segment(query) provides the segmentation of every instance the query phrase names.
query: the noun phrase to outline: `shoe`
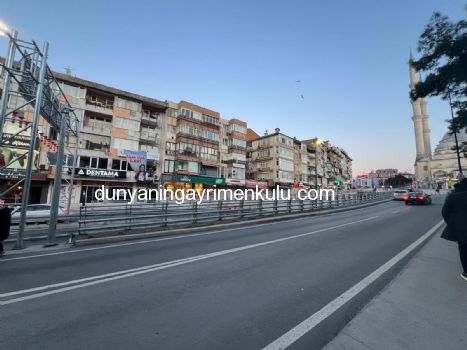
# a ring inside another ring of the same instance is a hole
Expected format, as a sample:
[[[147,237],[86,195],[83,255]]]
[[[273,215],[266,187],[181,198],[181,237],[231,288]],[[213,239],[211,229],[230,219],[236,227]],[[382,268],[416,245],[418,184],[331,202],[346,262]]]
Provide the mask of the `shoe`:
[[[461,278],[465,281],[467,282],[467,274],[465,273],[461,273]]]

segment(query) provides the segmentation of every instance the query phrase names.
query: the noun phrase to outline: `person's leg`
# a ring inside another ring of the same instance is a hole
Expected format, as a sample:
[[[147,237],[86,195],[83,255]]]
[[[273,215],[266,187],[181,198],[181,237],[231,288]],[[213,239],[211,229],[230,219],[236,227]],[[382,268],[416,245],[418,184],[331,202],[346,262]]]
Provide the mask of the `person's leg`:
[[[458,242],[459,248],[460,258],[463,269],[464,274],[467,275],[467,243],[465,242]]]
[[[4,252],[3,243],[0,239],[0,255],[3,255]]]

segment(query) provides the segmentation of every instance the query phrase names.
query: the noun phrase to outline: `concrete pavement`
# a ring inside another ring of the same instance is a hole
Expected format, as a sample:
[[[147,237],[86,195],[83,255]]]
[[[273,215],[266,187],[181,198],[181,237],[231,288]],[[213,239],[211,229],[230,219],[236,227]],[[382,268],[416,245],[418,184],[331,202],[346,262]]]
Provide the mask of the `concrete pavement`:
[[[400,202],[391,202],[372,207],[318,217],[313,217],[184,235],[107,245],[8,255],[0,260],[0,348],[11,349],[100,349],[104,348],[123,349],[260,349],[270,344],[309,317],[317,313],[421,238],[440,221],[441,201],[436,201],[432,206],[409,207]],[[319,349],[331,340],[363,306],[384,287],[412,256],[415,250],[399,260],[372,282],[294,342],[290,348]]]
[[[455,243],[443,240],[437,235],[418,253],[384,291],[380,294],[359,314],[342,331],[326,348],[326,350],[432,350],[447,349],[456,350],[467,349],[467,283],[459,277],[461,271],[457,247]]]

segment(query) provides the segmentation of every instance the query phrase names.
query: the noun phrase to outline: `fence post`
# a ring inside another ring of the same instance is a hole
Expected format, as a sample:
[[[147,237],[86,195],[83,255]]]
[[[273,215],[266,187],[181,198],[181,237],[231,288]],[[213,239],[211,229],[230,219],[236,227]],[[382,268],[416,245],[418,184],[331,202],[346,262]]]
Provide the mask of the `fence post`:
[[[82,217],[82,213],[83,203],[80,203],[79,217],[78,226],[78,235],[82,234],[81,233]]]
[[[274,201],[273,208],[273,214],[276,215],[278,214],[278,201],[277,196]]]
[[[262,203],[262,199],[258,199],[258,203],[257,208],[258,212],[258,216],[261,216],[262,214],[262,208],[263,210]]]
[[[242,200],[240,202],[240,218],[244,218],[244,198],[242,198]]]
[[[289,214],[292,213],[292,201],[291,197],[288,201],[288,212]]]
[[[218,201],[218,220],[221,221],[222,221],[222,213],[223,203],[220,199],[220,201]]]
[[[194,202],[193,200],[192,216],[192,220],[193,224],[196,224],[197,222],[197,210],[198,206],[196,200]]]
[[[163,202],[163,214],[164,212],[162,227],[166,227],[167,226],[168,216],[168,207],[169,203],[167,200],[164,204]]]
[[[302,200],[301,199],[299,203],[300,211],[301,212],[305,211],[304,210],[304,201]]]
[[[131,230],[132,218],[132,204],[130,204],[129,213],[129,230]]]

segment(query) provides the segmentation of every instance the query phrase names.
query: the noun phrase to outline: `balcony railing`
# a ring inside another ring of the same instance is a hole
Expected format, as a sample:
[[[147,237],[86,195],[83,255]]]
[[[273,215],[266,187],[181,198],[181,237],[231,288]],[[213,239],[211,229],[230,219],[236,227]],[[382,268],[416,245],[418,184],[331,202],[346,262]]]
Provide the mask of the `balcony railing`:
[[[178,119],[182,119],[194,122],[200,124],[205,124],[217,127],[218,128],[220,128],[219,122],[217,123],[213,123],[209,121],[205,120],[201,120],[197,119],[181,114],[180,113],[177,117]]]
[[[111,136],[112,128],[112,124],[108,124],[89,122],[85,122],[83,126],[83,132],[87,132],[106,136]]]
[[[103,103],[98,101],[94,101],[86,100],[86,109],[92,111],[109,115],[111,115],[113,111],[113,104],[107,103]]]
[[[144,125],[150,125],[155,127],[159,129],[162,127],[162,124],[159,117],[154,117],[156,118],[146,115],[148,114],[142,114],[141,119],[141,123]]]

